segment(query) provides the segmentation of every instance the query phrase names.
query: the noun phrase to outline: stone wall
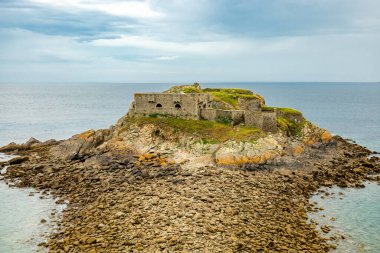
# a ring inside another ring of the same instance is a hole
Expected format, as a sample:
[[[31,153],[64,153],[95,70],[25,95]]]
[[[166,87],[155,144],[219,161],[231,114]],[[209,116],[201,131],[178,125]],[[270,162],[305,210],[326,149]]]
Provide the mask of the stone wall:
[[[188,94],[156,93],[136,93],[128,115],[132,116],[146,116],[152,114],[170,115],[187,119],[217,121],[220,119],[226,118],[231,119],[234,126],[244,122],[246,126],[258,128],[270,132],[277,132],[277,116],[280,115],[285,116],[275,110],[274,112],[266,111],[261,111],[261,101],[258,99],[251,99],[239,98],[238,103],[241,110],[234,110],[216,109],[211,107],[213,102],[211,94],[200,94],[196,93]]]
[[[253,127],[257,128],[262,129],[263,125],[263,119],[262,112],[260,111],[244,111],[244,119],[245,125],[249,127]]]
[[[281,118],[279,117],[285,118],[289,120],[294,121],[297,123],[301,123],[303,120],[303,115],[301,114],[297,114],[287,113],[280,110],[277,110],[277,117]]]
[[[261,102],[259,99],[253,98],[238,98],[238,105],[240,109],[241,110],[252,111],[256,111],[261,110]]]
[[[244,114],[244,121],[246,126],[258,128],[263,130],[267,132],[272,132],[274,133],[278,131],[277,124],[277,118],[276,111],[271,112],[269,111],[245,111]]]
[[[277,122],[277,116],[276,111],[272,112],[268,111],[263,111],[262,114],[263,121],[262,122],[262,128],[261,128],[263,131],[270,132],[274,133],[278,131]]]
[[[218,121],[218,119],[223,118],[228,118],[232,120],[233,125],[236,125],[244,122],[244,111],[238,110],[226,110],[214,109],[210,109],[206,108],[208,109],[201,109],[200,112],[200,118],[205,120],[214,121]]]
[[[230,118],[232,121],[233,125],[237,125],[244,122],[244,111],[240,110],[217,110],[216,113],[216,120],[218,120],[218,118]]]
[[[135,94],[134,101],[134,109],[133,114],[136,115],[163,114],[182,117],[188,119],[200,119],[200,109],[207,107],[211,100],[211,95],[207,94],[176,94],[154,93],[146,93],[142,94],[137,93],[139,94]]]
[[[215,121],[216,119],[216,111],[218,110],[214,109],[207,108],[205,109],[201,109],[200,112],[200,118],[204,120]]]

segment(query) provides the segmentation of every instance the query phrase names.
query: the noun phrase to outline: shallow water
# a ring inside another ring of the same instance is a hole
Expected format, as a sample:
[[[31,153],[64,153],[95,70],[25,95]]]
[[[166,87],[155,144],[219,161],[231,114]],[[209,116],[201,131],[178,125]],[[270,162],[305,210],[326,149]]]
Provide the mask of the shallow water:
[[[38,243],[46,241],[47,236],[54,228],[54,222],[52,222],[51,212],[56,209],[58,218],[63,208],[63,205],[56,205],[54,200],[48,197],[41,199],[39,198],[43,195],[35,192],[35,190],[30,188],[19,188],[9,187],[4,181],[0,181],[0,199],[1,203],[0,210],[0,252],[8,252],[27,253],[35,251],[44,252],[44,248],[37,247]],[[5,155],[0,153],[0,162],[10,158]],[[43,224],[41,223],[41,219],[45,219],[47,222]]]
[[[330,195],[321,199],[324,194],[316,195],[311,198],[310,202],[317,202],[319,207],[323,207],[324,210],[310,214],[310,218],[316,220],[320,225],[327,224],[333,230],[328,234],[333,234],[337,233],[345,236],[345,239],[340,241],[337,248],[334,252],[363,252],[376,253],[380,252],[380,186],[376,183],[365,183],[366,188],[356,189],[349,188],[345,189],[334,187],[330,189],[324,188]],[[330,218],[336,218],[335,222]]]

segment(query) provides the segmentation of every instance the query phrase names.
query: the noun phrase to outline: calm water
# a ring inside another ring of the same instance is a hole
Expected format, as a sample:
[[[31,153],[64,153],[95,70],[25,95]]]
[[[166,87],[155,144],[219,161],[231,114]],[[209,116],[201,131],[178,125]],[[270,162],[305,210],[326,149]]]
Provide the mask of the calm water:
[[[46,241],[50,232],[54,229],[54,225],[51,221],[55,219],[51,215],[52,210],[56,212],[58,218],[61,213],[64,206],[62,205],[56,205],[53,199],[49,197],[40,199],[42,195],[29,188],[25,188],[21,189],[17,188],[11,188],[2,181],[0,181],[0,201],[1,205],[0,212],[0,252],[7,252],[28,253],[34,251],[45,252],[44,248],[38,248],[37,244]],[[10,157],[0,153],[0,161],[5,161],[13,157]],[[41,223],[41,219],[45,219],[47,223]]]
[[[31,136],[41,140],[53,139],[63,139],[88,129],[107,128],[127,112],[134,92],[155,91],[163,91],[174,84],[99,84],[0,84],[0,147],[12,141],[19,142],[24,142]],[[353,139],[362,145],[374,150],[380,151],[380,83],[263,83],[259,84],[239,83],[230,84],[224,83],[210,83],[202,86],[207,87],[237,87],[251,89],[264,96],[268,105],[295,108],[301,110],[306,118],[318,125],[344,137]],[[363,209],[356,205],[357,197],[348,195],[343,199],[352,205],[345,208],[338,208],[335,212],[342,212],[343,216],[349,215],[350,219],[341,219],[341,223],[336,223],[339,228],[356,240],[355,244],[368,243],[373,243],[379,247],[380,243],[369,235],[375,234],[375,238],[380,238],[380,218],[370,211],[363,219]],[[10,226],[16,226],[20,217],[32,220],[36,215],[25,210],[11,217],[6,216],[0,211],[0,241]],[[356,191],[358,196],[369,196],[362,203],[364,209],[373,210],[378,210],[380,203],[376,196],[380,196],[380,187],[376,186]],[[11,209],[24,204],[27,200],[20,198],[16,189],[8,190],[3,185],[0,189],[0,204],[9,199],[14,199],[15,207],[6,207]],[[16,236],[8,239],[16,245],[22,243]],[[344,224],[360,228],[356,230],[346,229]],[[340,206],[344,202],[339,202],[328,206]],[[0,243],[0,252],[5,251],[1,248],[3,243]],[[375,226],[370,231],[367,226]]]
[[[380,245],[379,241],[380,237],[380,186],[375,183],[367,183],[365,189],[341,189],[337,187],[330,189],[326,189],[331,195],[322,199],[320,195],[312,197],[310,201],[315,201],[326,210],[310,215],[313,219],[318,220],[320,224],[326,224],[332,228],[331,234],[338,233],[343,235],[347,238],[339,243],[336,252],[371,252],[376,253],[380,252]],[[337,218],[333,222],[331,218]],[[342,193],[345,195],[338,194]]]

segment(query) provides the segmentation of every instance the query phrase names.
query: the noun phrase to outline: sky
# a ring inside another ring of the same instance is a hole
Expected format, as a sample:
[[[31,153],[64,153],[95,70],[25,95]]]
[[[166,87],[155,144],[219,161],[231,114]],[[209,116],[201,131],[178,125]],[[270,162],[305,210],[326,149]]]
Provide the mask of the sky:
[[[380,0],[142,0],[138,1],[112,0],[0,0],[0,82],[182,82],[215,82],[286,81],[290,82],[317,81],[345,82],[350,81],[380,81]]]

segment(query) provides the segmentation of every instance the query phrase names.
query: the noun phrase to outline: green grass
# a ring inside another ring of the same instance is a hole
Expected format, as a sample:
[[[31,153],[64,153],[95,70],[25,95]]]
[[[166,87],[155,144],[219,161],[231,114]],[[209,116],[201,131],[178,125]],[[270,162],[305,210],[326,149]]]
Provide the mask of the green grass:
[[[235,109],[239,109],[238,104],[238,98],[255,99],[264,100],[259,94],[255,94],[251,91],[246,89],[232,88],[209,88],[201,89],[198,83],[194,85],[176,86],[171,88],[169,91],[173,93],[178,93],[182,92],[187,93],[207,93],[212,94],[214,101],[221,101],[230,105]]]
[[[231,124],[233,121],[233,119],[229,117],[218,117],[216,120],[216,122],[223,123],[221,124],[231,125]]]
[[[208,93],[215,92],[220,92],[232,94],[244,94],[251,95],[254,93],[251,91],[246,89],[232,88],[205,88],[201,90]]]
[[[269,112],[274,112],[275,108],[275,107],[264,106],[260,109],[262,109],[262,111]]]
[[[291,108],[272,107],[268,106],[263,106],[262,109],[262,111],[269,111],[273,112],[276,108],[279,111],[283,112],[284,114],[295,115],[301,115],[303,114],[299,111]]]
[[[249,94],[229,93],[222,90],[220,91],[216,91],[208,92],[212,94],[214,100],[219,101],[221,101],[231,105],[234,109],[239,109],[238,102],[238,98],[255,99],[262,99],[261,97],[255,94]]]
[[[297,115],[301,115],[303,114],[299,111],[291,108],[276,108],[280,111],[281,111],[286,114]]]
[[[181,133],[190,134],[199,138],[207,140],[210,142],[223,142],[228,140],[245,141],[249,141],[257,139],[260,137],[265,136],[264,132],[256,128],[242,127],[244,126],[235,127],[221,123],[203,120],[188,120],[179,118],[171,117],[139,117],[130,119],[126,125],[119,132],[127,131],[130,124],[136,124],[140,126],[147,124],[153,124],[161,129],[172,130],[174,134]]]
[[[182,92],[187,93],[202,93],[202,90],[194,86],[187,86],[189,87],[185,87],[181,89]]]
[[[160,115],[157,113],[152,113],[154,114],[149,114],[149,117],[156,118]]]
[[[278,127],[279,127],[281,131],[285,132],[288,136],[300,136],[301,134],[302,129],[305,123],[305,121],[303,121],[300,123],[298,123],[289,119],[281,117],[280,116],[277,120]]]

